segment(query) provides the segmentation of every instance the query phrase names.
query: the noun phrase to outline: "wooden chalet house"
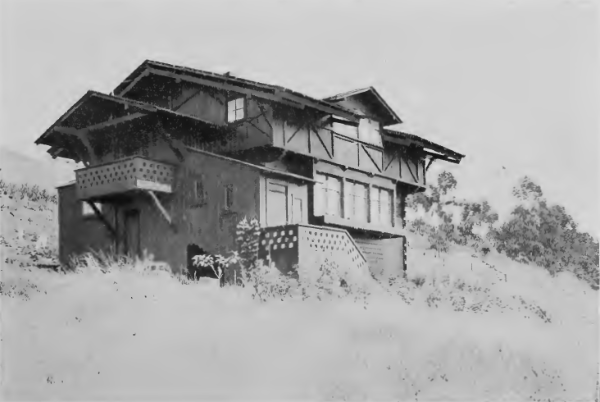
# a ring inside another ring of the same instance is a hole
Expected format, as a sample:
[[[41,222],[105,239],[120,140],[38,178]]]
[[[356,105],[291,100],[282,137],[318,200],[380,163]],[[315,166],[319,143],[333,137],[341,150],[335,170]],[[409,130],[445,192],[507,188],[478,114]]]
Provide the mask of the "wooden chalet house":
[[[464,155],[417,136],[385,128],[402,122],[373,87],[357,90],[320,100],[284,88],[215,73],[146,60],[108,95],[89,91],[37,139],[36,144],[49,146],[48,154],[84,163],[85,167],[76,171],[76,182],[59,188],[59,257],[66,264],[71,257],[93,249],[140,256],[146,251],[175,270],[188,266],[190,245],[218,254],[234,248],[236,224],[245,216],[258,218],[262,228],[261,251],[285,271],[296,263],[317,264],[326,258],[356,269],[369,269],[376,275],[397,274],[406,269],[404,223],[406,195],[425,190],[427,168],[436,159],[458,164]]]

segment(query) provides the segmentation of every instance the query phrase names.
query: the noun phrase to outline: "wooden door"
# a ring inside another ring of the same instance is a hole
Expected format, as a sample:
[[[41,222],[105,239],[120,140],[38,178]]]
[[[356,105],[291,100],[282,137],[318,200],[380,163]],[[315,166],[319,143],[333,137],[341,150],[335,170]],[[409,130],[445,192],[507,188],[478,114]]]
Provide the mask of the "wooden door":
[[[304,205],[303,198],[297,194],[293,193],[290,198],[291,198],[291,216],[290,223],[295,224],[300,223],[304,223]]]
[[[124,238],[125,242],[125,253],[131,257],[141,257],[140,232],[140,211],[136,209],[133,209],[125,211],[125,234]]]
[[[266,215],[266,222],[267,226],[276,226],[288,224],[289,213],[288,212],[288,200],[289,190],[287,184],[267,180]]]

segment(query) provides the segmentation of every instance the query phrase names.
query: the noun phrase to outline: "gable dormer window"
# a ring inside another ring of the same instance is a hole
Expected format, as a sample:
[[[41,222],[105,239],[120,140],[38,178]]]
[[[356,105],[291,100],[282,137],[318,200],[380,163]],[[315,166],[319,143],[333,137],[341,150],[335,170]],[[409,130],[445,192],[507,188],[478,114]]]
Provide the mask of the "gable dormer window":
[[[245,97],[238,97],[228,101],[228,107],[227,122],[230,123],[235,122],[241,120],[245,117]]]

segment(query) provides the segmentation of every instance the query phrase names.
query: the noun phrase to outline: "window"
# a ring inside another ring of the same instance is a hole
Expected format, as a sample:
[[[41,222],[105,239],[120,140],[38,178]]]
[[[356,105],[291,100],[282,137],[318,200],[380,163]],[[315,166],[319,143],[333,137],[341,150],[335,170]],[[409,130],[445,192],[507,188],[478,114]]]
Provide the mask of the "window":
[[[194,181],[194,195],[195,201],[197,206],[201,206],[206,204],[206,195],[203,184],[203,180],[202,179],[198,179]]]
[[[225,209],[229,210],[232,208],[233,204],[233,185],[230,184],[225,186]]]
[[[284,225],[288,223],[288,186],[279,183],[268,181],[267,204],[267,224],[270,226]]]
[[[228,113],[227,120],[229,123],[237,121],[243,119],[245,116],[245,99],[242,97],[228,101]]]
[[[368,186],[359,182],[347,181],[346,183],[348,188],[347,192],[348,198],[348,206],[349,210],[348,217],[360,221],[367,222],[368,216]]]
[[[392,225],[392,191],[382,188],[376,187],[372,187],[371,198],[371,223],[386,225]]]
[[[92,217],[97,216],[92,208],[88,203],[88,202],[83,201],[82,204],[82,215],[85,217]],[[102,204],[97,202],[93,203],[97,209],[101,212],[102,210]]]
[[[315,207],[316,215],[323,215],[323,214],[335,216],[341,216],[342,207],[341,206],[342,196],[341,192],[342,188],[342,180],[333,176],[321,174],[317,174],[316,177],[317,182],[315,185]]]

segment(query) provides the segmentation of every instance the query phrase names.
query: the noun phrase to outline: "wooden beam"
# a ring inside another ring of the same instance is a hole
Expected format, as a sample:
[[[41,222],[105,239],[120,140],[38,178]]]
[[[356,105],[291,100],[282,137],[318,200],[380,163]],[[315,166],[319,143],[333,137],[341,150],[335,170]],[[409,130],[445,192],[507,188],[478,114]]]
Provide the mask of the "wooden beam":
[[[148,75],[149,75],[149,70],[147,69],[143,72],[137,77],[125,88],[120,92],[119,92],[118,96],[122,96],[130,90],[142,79]]]
[[[382,170],[377,164],[377,163],[370,154],[365,146],[365,145],[360,144],[362,145],[360,145],[371,161],[375,166],[379,172],[382,172]]]
[[[437,154],[426,150],[421,151],[426,155],[433,157],[435,159],[443,160],[448,162],[456,164],[460,164],[460,160],[457,160],[446,156],[441,154]]]
[[[156,206],[159,210],[171,228],[176,229],[169,214],[164,207],[154,192],[149,190],[145,190],[151,197],[153,200]]]
[[[96,207],[95,203],[90,201],[86,201],[90,206],[96,215],[101,221],[104,225],[109,231],[115,240],[118,236],[118,235],[116,231],[104,216],[100,210]]]
[[[161,76],[168,77],[175,79],[179,78],[179,79],[201,85],[215,88],[227,91],[231,91],[251,95],[285,104],[291,106],[303,108],[302,106],[293,102],[287,101],[276,95],[265,93],[257,93],[258,91],[245,88],[225,83],[221,83],[209,80],[198,78],[183,74],[172,73],[150,68],[151,69],[146,70],[150,73]]]
[[[167,72],[151,68],[146,70],[153,74],[169,77],[175,79],[179,79],[228,91],[236,92],[254,96],[274,101],[291,106],[296,108],[303,109],[307,106],[319,110],[338,115],[353,121],[359,121],[353,114],[342,111],[330,106],[323,105],[317,102],[313,105],[310,105],[311,101],[285,91],[277,91],[273,94],[256,90],[248,89],[241,86],[226,83],[222,83],[195,77],[183,74],[179,74]],[[284,99],[282,96],[292,97],[295,99]]]
[[[119,124],[125,122],[133,120],[146,116],[148,114],[142,113],[134,113],[129,115],[118,118],[113,119],[100,123],[92,125],[87,127],[87,130],[96,130],[107,127]]]
[[[173,140],[169,133],[168,134],[162,125],[163,124],[159,121],[158,120],[157,127],[158,131],[161,136],[165,139],[170,148],[181,163],[185,162],[185,157],[181,151],[174,145]]]
[[[85,129],[79,130],[69,127],[64,127],[58,126],[53,129],[60,133],[73,136],[79,139],[86,149],[91,163],[96,164],[97,160],[96,156],[87,136],[87,132]],[[77,155],[80,157],[81,159],[81,155]]]
[[[56,159],[59,153],[60,154],[64,149],[65,148],[54,146],[52,146],[47,152],[51,155],[53,159]]]
[[[326,152],[329,158],[332,159],[332,156],[330,152],[327,148],[323,141],[318,132],[314,127],[310,127],[310,130],[312,130],[315,134],[317,137],[317,138],[322,145]],[[309,138],[310,136],[310,131],[309,132]],[[333,147],[333,144],[332,145]]]
[[[437,157],[436,156],[432,156],[428,162],[428,165],[427,163],[425,171],[427,172],[429,168],[435,159],[437,159]]]

